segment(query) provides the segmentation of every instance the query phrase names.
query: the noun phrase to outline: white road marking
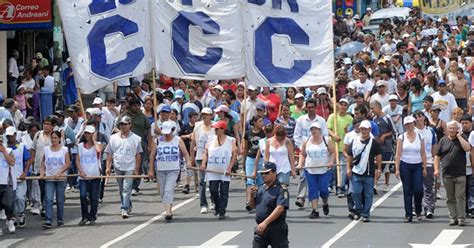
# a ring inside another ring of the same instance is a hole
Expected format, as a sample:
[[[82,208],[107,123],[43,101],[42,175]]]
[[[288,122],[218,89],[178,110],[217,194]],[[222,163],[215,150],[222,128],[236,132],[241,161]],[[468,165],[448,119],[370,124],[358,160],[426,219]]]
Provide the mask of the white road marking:
[[[0,247],[8,247],[14,244],[23,240],[25,239],[22,238],[20,239],[7,239],[0,241]],[[6,234],[4,235],[2,236],[5,237],[10,234]]]
[[[101,246],[101,248],[107,248],[111,246],[141,230],[148,226],[154,222],[161,219],[165,216],[166,212],[162,212],[162,213],[156,216],[144,223],[136,227],[122,235],[108,242]],[[175,211],[184,206],[190,203],[196,199],[197,198],[193,197],[191,198],[178,204],[171,209]]]
[[[351,222],[338,233],[325,243],[322,247],[323,248],[329,248],[343,236],[347,233],[355,226],[360,222],[355,220]],[[376,201],[372,206],[370,212],[371,212],[379,206],[387,199],[396,191],[402,187],[402,183],[400,182],[396,185],[388,192]]]
[[[218,234],[199,246],[178,246],[178,248],[237,248],[240,246],[236,245],[224,245],[222,244],[226,243],[241,233],[243,232],[241,231],[225,231],[218,233]]]
[[[445,229],[433,240],[431,244],[414,244],[410,243],[411,247],[416,248],[434,248],[432,247],[439,248],[458,248],[471,246],[473,244],[459,244],[453,245],[453,244],[458,237],[462,234],[463,230],[451,229]]]

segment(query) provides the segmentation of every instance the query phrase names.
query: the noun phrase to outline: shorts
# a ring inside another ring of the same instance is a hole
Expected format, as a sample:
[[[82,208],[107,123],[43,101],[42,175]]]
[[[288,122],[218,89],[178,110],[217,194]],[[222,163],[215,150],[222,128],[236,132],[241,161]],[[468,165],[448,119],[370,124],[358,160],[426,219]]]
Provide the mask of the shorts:
[[[277,179],[280,183],[281,184],[289,185],[290,179],[290,172],[285,173],[281,172],[277,174]]]
[[[255,162],[256,158],[246,157],[245,170],[246,177],[247,176],[252,176],[254,170]],[[261,174],[257,172],[256,179],[248,178],[246,180],[246,185],[249,186],[255,185],[259,186],[263,185],[263,178]],[[260,158],[258,166],[257,171],[262,168],[263,162],[263,158]]]

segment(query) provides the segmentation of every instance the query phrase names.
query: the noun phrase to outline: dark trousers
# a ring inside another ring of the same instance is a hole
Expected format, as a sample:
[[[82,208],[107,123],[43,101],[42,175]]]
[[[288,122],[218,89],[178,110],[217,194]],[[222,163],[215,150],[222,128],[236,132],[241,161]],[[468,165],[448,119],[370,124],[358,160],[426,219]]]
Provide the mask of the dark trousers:
[[[8,217],[12,217],[14,213],[14,194],[13,187],[10,185],[0,185],[0,209],[4,209],[5,213]]]
[[[100,184],[99,199],[103,199],[104,195],[105,185],[106,179],[101,179]],[[102,160],[101,165],[101,175],[104,176],[106,175],[105,170],[106,172],[106,161],[104,160]]]
[[[400,175],[403,186],[404,202],[405,213],[405,217],[411,217],[413,210],[413,200],[414,198],[415,212],[418,216],[422,211],[423,187],[422,164],[409,164],[401,161],[400,168]]]
[[[225,215],[226,209],[228,202],[229,188],[230,182],[226,181],[218,180],[212,180],[214,181],[209,181],[209,188],[211,196],[211,198],[215,205],[215,212],[219,214],[220,215]]]
[[[80,198],[82,218],[84,220],[96,221],[97,217],[98,201],[99,197],[100,185],[100,179],[94,179],[90,180],[79,180]],[[88,196],[90,200],[90,212],[89,210],[89,206],[87,198]]]
[[[78,172],[76,162],[76,158],[77,154],[71,154],[71,165],[69,169],[68,170],[68,174],[77,174]],[[78,188],[78,178],[77,176],[75,177],[68,177],[68,183],[70,187]]]
[[[289,247],[288,234],[288,226],[285,221],[277,221],[270,224],[265,231],[261,236],[255,233],[253,243],[253,248],[267,248],[269,245],[273,248],[284,248]]]

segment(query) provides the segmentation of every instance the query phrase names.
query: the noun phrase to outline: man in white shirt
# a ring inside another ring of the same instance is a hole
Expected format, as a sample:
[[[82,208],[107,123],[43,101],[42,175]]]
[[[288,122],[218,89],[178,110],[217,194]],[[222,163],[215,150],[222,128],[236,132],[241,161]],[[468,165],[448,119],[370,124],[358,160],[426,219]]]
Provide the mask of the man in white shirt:
[[[367,102],[370,99],[371,93],[374,86],[374,83],[370,80],[368,78],[368,73],[366,69],[364,68],[362,68],[359,72],[358,74],[359,78],[357,81],[356,79],[354,84],[356,87],[357,92],[360,93],[364,94],[364,98]]]
[[[19,71],[17,63],[17,59],[19,58],[19,51],[17,50],[13,50],[12,55],[8,61],[8,97],[12,98],[13,97],[15,96],[16,92],[17,80],[19,76]]]
[[[51,68],[48,66],[47,66],[43,68],[44,84],[43,90],[44,89],[45,89],[49,92],[53,93],[55,89],[55,85],[54,76],[53,78],[50,74]]]
[[[371,96],[370,101],[370,103],[377,101],[382,105],[382,109],[385,107],[389,105],[389,96],[386,92],[386,82],[382,80],[378,80],[376,84],[377,89],[377,93]]]
[[[245,118],[246,118],[244,123],[248,123],[255,115],[257,111],[256,112],[256,107],[259,103],[263,104],[264,103],[261,99],[257,98],[259,91],[255,86],[251,85],[247,87],[247,95],[248,95],[247,99],[245,99],[243,104],[245,109]],[[243,115],[242,118],[240,119],[243,119]]]
[[[447,91],[447,86],[445,81],[441,79],[438,83],[438,92],[436,92],[432,95],[433,99],[433,104],[439,106],[441,110],[439,117],[442,121],[449,122],[451,119],[452,112],[457,106],[454,95]]]
[[[143,152],[141,144],[141,138],[132,132],[131,131],[131,119],[127,116],[123,116],[119,121],[120,132],[115,134],[110,137],[110,141],[105,150],[107,154],[106,167],[106,174],[108,177],[111,173],[111,167],[113,161],[116,175],[139,175],[142,160],[141,153]],[[118,182],[121,199],[121,214],[124,219],[128,218],[132,208],[131,199],[131,195],[133,179],[129,178],[120,178],[116,180]]]

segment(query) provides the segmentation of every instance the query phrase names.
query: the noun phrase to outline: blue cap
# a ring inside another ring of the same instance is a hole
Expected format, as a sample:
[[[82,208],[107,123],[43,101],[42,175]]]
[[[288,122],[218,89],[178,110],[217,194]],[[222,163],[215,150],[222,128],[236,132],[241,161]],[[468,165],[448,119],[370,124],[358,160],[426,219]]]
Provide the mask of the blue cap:
[[[179,98],[183,98],[185,94],[183,90],[179,89],[175,91],[174,95],[174,99]]]
[[[262,169],[257,172],[260,173],[264,173],[269,172],[271,171],[276,172],[276,164],[272,162],[265,162]]]
[[[259,102],[258,104],[257,102],[256,109],[265,110],[265,104],[261,102]]]
[[[445,80],[442,80],[442,79],[438,81],[438,85],[444,84],[445,86],[446,84]]]
[[[164,112],[169,112],[167,113],[171,112],[171,110],[170,106],[166,105],[164,106],[163,106],[159,112],[159,113]]]

